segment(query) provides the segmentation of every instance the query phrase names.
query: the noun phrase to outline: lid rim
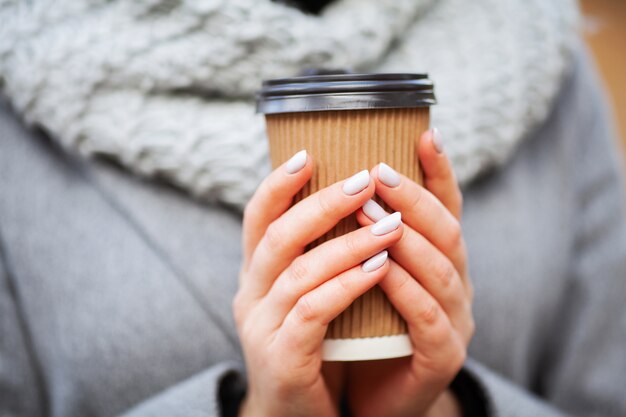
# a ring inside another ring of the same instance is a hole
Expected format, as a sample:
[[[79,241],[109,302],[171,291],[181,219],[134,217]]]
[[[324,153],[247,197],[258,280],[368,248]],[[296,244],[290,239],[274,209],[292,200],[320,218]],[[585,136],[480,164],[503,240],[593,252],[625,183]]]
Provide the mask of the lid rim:
[[[425,73],[344,73],[340,74],[300,76],[264,80],[262,83],[263,86],[267,86],[278,85],[288,83],[305,83],[322,81],[326,81],[326,82],[335,80],[339,81],[346,80],[354,80],[358,81],[371,79],[374,80],[409,80],[428,79],[428,75]]]
[[[394,81],[382,83],[373,81],[369,82],[346,81],[328,83],[321,85],[317,83],[315,88],[299,83],[288,83],[276,85],[271,88],[263,87],[260,91],[260,97],[268,97],[306,93],[313,94],[318,94],[327,93],[334,94],[346,92],[367,92],[374,93],[386,91],[432,91],[433,85],[431,81],[423,79],[419,81],[404,82]]]
[[[381,109],[427,107],[436,104],[436,99],[432,91],[406,91],[402,92],[392,91],[376,92],[377,93],[364,92],[329,94],[305,94],[267,97],[263,100],[257,100],[256,113],[269,114],[330,111]]]
[[[426,74],[397,73],[347,74],[340,74],[300,76],[296,77],[267,80],[263,82],[262,87],[257,94],[256,113],[273,114],[280,113],[360,109],[425,107],[436,103],[433,84]]]

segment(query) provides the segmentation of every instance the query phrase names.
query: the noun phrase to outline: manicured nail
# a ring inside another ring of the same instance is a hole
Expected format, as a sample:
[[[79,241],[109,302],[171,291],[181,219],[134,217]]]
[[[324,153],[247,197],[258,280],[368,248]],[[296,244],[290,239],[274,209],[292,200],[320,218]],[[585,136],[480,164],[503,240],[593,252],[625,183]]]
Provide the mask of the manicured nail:
[[[371,231],[374,235],[378,236],[386,234],[391,232],[397,229],[401,223],[401,212],[396,212],[383,218],[377,222],[371,227]]]
[[[373,200],[370,199],[364,204],[362,208],[367,217],[376,222],[387,216],[388,214],[380,205]]]
[[[438,153],[442,153],[444,148],[443,147],[442,136],[440,130],[435,127],[431,128],[432,141],[435,148],[435,149]]]
[[[348,195],[353,195],[358,193],[363,190],[369,185],[370,179],[369,170],[363,170],[356,174],[351,177],[345,181],[342,188],[344,193]]]
[[[307,159],[307,150],[301,150],[291,157],[286,164],[285,169],[288,174],[293,174],[299,171],[306,165]]]
[[[388,251],[382,251],[369,259],[363,263],[362,268],[363,272],[371,272],[376,270],[380,268],[384,264],[387,259],[388,255]]]
[[[378,176],[381,182],[386,185],[390,187],[397,187],[400,183],[400,177],[398,173],[388,165],[384,163],[379,163]]]

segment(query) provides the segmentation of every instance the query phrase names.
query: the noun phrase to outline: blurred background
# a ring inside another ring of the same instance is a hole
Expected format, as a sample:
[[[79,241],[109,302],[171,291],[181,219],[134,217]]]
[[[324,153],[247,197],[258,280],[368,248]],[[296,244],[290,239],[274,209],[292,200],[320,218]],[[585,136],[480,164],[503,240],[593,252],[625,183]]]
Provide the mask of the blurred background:
[[[622,144],[623,154],[626,162],[626,0],[582,0],[581,4],[585,18],[585,37],[592,50],[595,57],[605,85],[613,105],[614,113]]]

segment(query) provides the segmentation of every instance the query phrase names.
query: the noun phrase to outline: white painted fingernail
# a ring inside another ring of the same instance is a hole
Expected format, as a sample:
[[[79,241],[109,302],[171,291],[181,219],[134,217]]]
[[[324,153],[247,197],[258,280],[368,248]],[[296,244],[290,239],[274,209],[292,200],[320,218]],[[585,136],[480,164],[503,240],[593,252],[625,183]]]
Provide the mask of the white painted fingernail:
[[[370,199],[364,204],[362,208],[367,217],[376,222],[387,216],[389,214],[378,204],[374,200]]]
[[[363,272],[371,272],[376,270],[380,268],[384,264],[388,257],[388,251],[382,251],[369,259],[363,263],[362,268]]]
[[[342,188],[344,193],[348,195],[353,195],[358,193],[364,189],[369,185],[370,179],[369,170],[363,170],[356,174],[351,177],[345,181]]]
[[[434,126],[431,130],[432,137],[432,141],[436,151],[439,153],[442,153],[444,148],[443,147],[442,136],[440,130],[435,127]]]
[[[400,177],[398,173],[388,165],[384,163],[379,164],[378,176],[381,182],[386,185],[390,187],[397,187],[400,183]]]
[[[383,218],[377,222],[371,227],[371,231],[374,235],[378,236],[386,234],[391,232],[397,229],[401,223],[401,212],[395,212]]]
[[[307,159],[307,150],[302,150],[298,152],[287,161],[285,168],[286,172],[290,174],[293,174],[299,171],[306,165]]]

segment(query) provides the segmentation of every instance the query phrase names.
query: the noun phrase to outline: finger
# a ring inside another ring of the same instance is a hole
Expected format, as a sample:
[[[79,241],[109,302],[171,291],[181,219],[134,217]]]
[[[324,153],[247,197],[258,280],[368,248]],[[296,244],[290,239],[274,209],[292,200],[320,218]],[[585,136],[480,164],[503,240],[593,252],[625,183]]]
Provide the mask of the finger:
[[[371,258],[362,265],[355,266],[300,297],[296,304],[286,317],[276,336],[276,343],[285,353],[292,352],[288,356],[292,356],[294,351],[306,356],[317,355],[320,348],[329,323],[365,292],[381,281],[388,271],[389,263],[387,259],[387,252],[383,251]]]
[[[407,324],[414,349],[414,359],[423,363],[427,363],[434,368],[438,365],[443,367],[452,355],[457,354],[458,343],[463,343],[454,330],[447,316],[439,304],[413,277],[394,261],[390,261],[389,271],[379,285],[391,303],[405,320]]]
[[[269,224],[289,208],[295,195],[311,177],[313,168],[312,160],[308,155],[305,149],[298,152],[264,179],[247,205],[244,212],[243,227],[244,269],[247,268],[250,257]]]
[[[447,256],[459,270],[459,274],[464,274],[463,268],[466,263],[465,247],[459,222],[435,196],[423,187],[403,175],[398,173],[386,164],[382,163],[374,168],[373,175],[376,186],[376,193],[391,207],[395,210],[401,212],[405,223],[425,237]]]
[[[280,326],[288,313],[294,306],[300,297],[332,278],[349,269],[387,248],[400,240],[403,234],[400,213],[394,213],[374,224],[328,241],[316,247],[295,259],[288,268],[284,270],[274,283],[266,297],[264,297],[259,306],[259,314],[264,315],[264,321],[270,329],[275,329]]]
[[[251,259],[249,269],[254,272],[254,278],[247,283],[251,296],[259,298],[265,295],[278,275],[298,256],[302,253],[307,244],[311,243],[335,226],[339,221],[359,208],[374,192],[374,186],[366,169],[345,180],[334,184],[311,195],[295,205],[268,226]]]
[[[465,270],[466,265],[455,265],[425,238],[410,227],[406,227],[401,240],[389,248],[390,256],[413,276],[417,278],[422,284],[440,303],[446,312],[456,318],[465,316],[471,305],[472,287]],[[364,226],[371,225],[373,221],[387,214],[385,210],[373,200],[369,200],[357,214],[357,222]]]
[[[469,338],[473,330],[471,303],[462,278],[448,258],[446,257],[427,240],[412,229],[406,228],[401,241],[389,249],[390,255],[410,275],[437,301],[449,318],[451,323],[456,330]]]
[[[418,156],[425,175],[424,180],[424,185],[434,196],[438,198],[449,211],[460,221],[462,212],[462,194],[459,187],[453,170],[450,161],[444,151],[441,134],[438,129],[434,128],[423,133],[417,147]]]

